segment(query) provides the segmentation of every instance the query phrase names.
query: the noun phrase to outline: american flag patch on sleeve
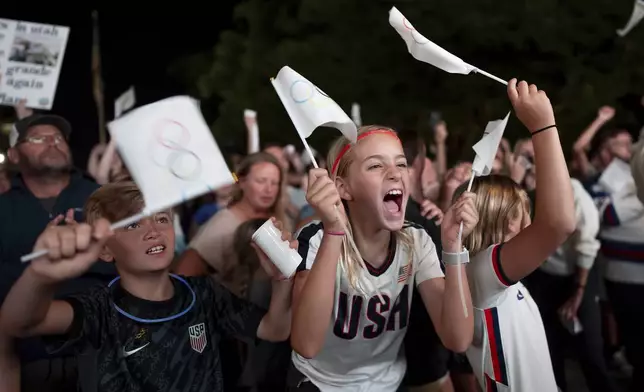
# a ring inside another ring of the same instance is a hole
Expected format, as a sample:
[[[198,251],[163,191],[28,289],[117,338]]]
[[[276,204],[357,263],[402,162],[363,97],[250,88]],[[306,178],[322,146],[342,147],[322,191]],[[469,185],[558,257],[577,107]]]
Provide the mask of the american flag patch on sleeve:
[[[397,282],[400,283],[406,282],[409,277],[411,276],[412,272],[412,266],[411,262],[406,265],[399,268],[399,270]]]

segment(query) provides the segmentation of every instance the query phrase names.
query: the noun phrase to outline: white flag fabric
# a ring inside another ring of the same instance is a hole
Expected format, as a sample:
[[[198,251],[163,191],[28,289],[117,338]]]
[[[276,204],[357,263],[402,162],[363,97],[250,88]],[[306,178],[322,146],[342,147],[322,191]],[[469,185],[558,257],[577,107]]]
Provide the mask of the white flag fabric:
[[[247,130],[249,140],[248,149],[249,149],[248,153],[250,154],[255,153],[260,151],[260,147],[259,132],[257,120],[257,112],[249,109],[244,110],[244,120]]]
[[[286,65],[281,69],[276,77],[271,81],[280,99],[300,136],[303,140],[309,137],[317,127],[322,126],[332,127],[337,129],[352,142],[357,142],[357,129],[355,124],[339,106],[336,102],[320,89],[308,80]]]
[[[634,6],[632,14],[628,22],[624,28],[617,30],[617,34],[622,37],[626,36],[644,17],[644,0],[636,0]]]
[[[134,86],[132,86],[120,96],[115,100],[115,118],[119,118],[125,112],[135,106],[136,100]]]
[[[353,121],[356,125],[357,127],[361,127],[362,125],[361,112],[361,108],[359,104],[357,103],[353,103],[352,106],[351,112],[351,116]]]
[[[495,157],[505,129],[507,125],[510,113],[508,113],[504,119],[489,122],[486,127],[484,134],[481,140],[474,145],[473,148],[476,154],[471,170],[480,176],[490,175]]]
[[[159,101],[139,108],[107,124],[111,135],[116,142],[120,155],[143,194],[145,205],[145,212],[149,214],[168,208],[221,187],[232,184],[234,180],[216,143],[198,107],[197,101],[187,96],[178,96]]]
[[[390,10],[389,17],[389,22],[405,41],[410,54],[418,60],[428,63],[449,73],[468,74],[476,68],[466,63],[461,59],[442,48],[420,34],[406,18],[394,7]]]

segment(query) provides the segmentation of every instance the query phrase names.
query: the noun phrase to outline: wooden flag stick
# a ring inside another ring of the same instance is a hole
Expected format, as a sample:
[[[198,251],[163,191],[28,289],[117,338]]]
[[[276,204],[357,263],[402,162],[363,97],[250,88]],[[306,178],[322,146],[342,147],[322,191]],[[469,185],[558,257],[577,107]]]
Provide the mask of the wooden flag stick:
[[[92,12],[93,28],[92,64],[93,90],[94,99],[97,107],[99,138],[99,142],[102,144],[106,143],[105,116],[104,104],[103,83],[101,72],[101,66],[100,43],[99,32],[98,13],[96,10]]]

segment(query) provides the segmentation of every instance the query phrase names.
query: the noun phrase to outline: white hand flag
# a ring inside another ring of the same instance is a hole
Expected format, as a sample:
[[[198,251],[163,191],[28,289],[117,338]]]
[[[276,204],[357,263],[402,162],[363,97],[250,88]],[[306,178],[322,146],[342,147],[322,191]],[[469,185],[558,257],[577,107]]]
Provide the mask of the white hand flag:
[[[289,67],[285,66],[281,69],[276,78],[272,79],[272,83],[279,97],[306,147],[310,148],[304,139],[310,136],[317,127],[322,126],[332,127],[337,129],[352,142],[357,142],[357,129],[354,123],[333,99],[312,83]]]
[[[644,0],[636,0],[634,6],[632,14],[628,22],[624,28],[617,30],[617,34],[622,37],[626,36],[644,17]]]
[[[428,63],[449,73],[464,74],[468,74],[473,71],[481,74],[499,82],[507,85],[507,82],[497,77],[466,63],[461,59],[442,48],[431,41],[418,32],[408,20],[393,6],[389,14],[389,22],[404,40],[406,42],[409,53],[418,60]]]
[[[244,110],[244,120],[247,128],[248,138],[248,153],[250,154],[255,153],[260,151],[259,131],[258,127],[257,118],[257,112],[249,109]]]
[[[507,125],[510,113],[508,113],[504,119],[489,122],[487,125],[482,139],[473,146],[476,156],[473,162],[472,171],[481,176],[489,175],[492,169],[493,163],[505,129]]]
[[[115,100],[115,118],[119,118],[126,111],[130,109],[135,105],[136,101],[134,86],[132,86],[120,96]]]
[[[359,104],[357,103],[353,103],[352,106],[351,112],[351,116],[353,121],[356,125],[357,127],[361,127],[362,125],[361,112],[361,108]]]
[[[166,99],[140,108],[108,124],[109,131],[116,143],[121,156],[135,181],[143,194],[145,205],[144,213],[149,214],[171,207],[219,188],[234,183],[233,177],[229,170],[208,126],[203,118],[196,101],[189,97],[181,96]]]

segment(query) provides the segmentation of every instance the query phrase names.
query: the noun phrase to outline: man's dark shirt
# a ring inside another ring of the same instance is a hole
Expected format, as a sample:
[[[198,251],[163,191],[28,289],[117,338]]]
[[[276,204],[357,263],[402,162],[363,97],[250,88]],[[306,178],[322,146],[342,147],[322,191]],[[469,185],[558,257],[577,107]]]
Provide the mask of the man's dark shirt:
[[[120,287],[118,281],[112,288],[98,287],[84,294],[76,294],[65,299],[74,308],[74,320],[67,335],[46,338],[49,350],[72,349],[79,355],[79,377],[83,392],[127,392],[131,391],[180,392],[206,392],[223,391],[223,379],[221,369],[221,358],[218,349],[221,338],[231,336],[253,344],[256,338],[257,330],[265,311],[249,302],[238,298],[209,277],[185,278],[197,296],[194,307],[184,315],[173,320],[154,324],[136,322],[116,311],[110,300],[127,312],[139,318],[156,319],[175,315],[188,308],[192,300],[192,292],[181,282],[173,278],[175,294],[171,300],[159,302],[148,301],[133,296]]]
[[[51,211],[47,211],[41,200],[35,197],[26,186],[19,174],[12,179],[12,188],[0,196],[0,303],[4,300],[10,289],[23,272],[28,264],[20,262],[20,257],[31,252],[38,237],[45,229],[48,223],[59,214],[64,214],[71,208],[75,210],[75,217],[77,221],[84,221],[82,211],[87,198],[100,186],[79,172],[74,170],[71,175],[69,184],[60,194],[53,204]],[[66,283],[60,287],[59,295],[82,291],[98,283],[104,283],[116,276],[116,270],[111,263],[97,262],[84,276]],[[25,361],[29,361],[45,357],[45,350],[36,343],[37,339],[29,339],[18,345],[21,358]]]

